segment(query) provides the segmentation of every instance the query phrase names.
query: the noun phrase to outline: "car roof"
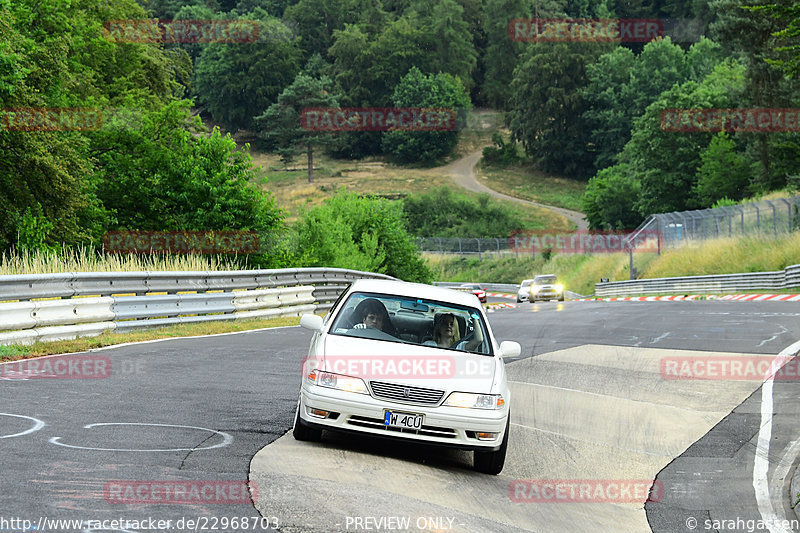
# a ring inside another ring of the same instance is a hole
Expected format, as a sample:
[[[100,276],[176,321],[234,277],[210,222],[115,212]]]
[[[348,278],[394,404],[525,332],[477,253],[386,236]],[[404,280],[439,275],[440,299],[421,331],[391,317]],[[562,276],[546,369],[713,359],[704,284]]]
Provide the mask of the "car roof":
[[[381,293],[393,295],[417,297],[472,307],[476,306],[477,299],[473,294],[425,284],[399,281],[366,279],[360,279],[353,282],[350,289],[352,291]]]
[[[545,275],[538,275],[534,278],[537,279],[552,278],[556,278],[558,277],[554,274],[549,274]]]

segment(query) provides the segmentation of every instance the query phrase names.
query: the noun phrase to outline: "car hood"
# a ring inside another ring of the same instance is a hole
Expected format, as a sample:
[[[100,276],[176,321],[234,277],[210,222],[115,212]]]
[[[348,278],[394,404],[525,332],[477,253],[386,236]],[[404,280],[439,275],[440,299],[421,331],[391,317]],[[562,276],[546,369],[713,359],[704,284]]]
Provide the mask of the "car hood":
[[[361,378],[366,380],[398,383],[417,387],[441,389],[450,392],[457,391],[483,393],[491,393],[496,373],[497,357],[431,347],[350,337],[339,335],[325,335],[322,353],[309,355],[318,367],[322,364],[324,370]]]

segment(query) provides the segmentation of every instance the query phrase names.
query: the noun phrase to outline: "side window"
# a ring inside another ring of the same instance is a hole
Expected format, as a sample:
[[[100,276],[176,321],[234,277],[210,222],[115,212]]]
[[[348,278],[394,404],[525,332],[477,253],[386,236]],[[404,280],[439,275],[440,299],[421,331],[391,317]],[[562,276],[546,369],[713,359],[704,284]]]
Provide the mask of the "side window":
[[[328,322],[333,313],[337,308],[350,287],[350,282],[347,285],[334,302],[332,306],[326,314],[323,321],[323,324],[327,325]]]

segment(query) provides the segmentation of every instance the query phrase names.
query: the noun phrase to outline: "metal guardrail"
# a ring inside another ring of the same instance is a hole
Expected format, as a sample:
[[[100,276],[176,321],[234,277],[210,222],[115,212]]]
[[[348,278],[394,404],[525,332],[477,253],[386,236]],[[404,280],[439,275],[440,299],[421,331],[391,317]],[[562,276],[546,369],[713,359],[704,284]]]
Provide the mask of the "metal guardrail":
[[[519,284],[508,284],[486,283],[476,283],[488,291],[516,294],[519,288]],[[458,287],[466,282],[433,282],[434,285],[447,288],[452,287]]]
[[[0,344],[28,344],[36,341],[61,340],[100,334],[106,331],[121,331],[193,322],[291,316],[328,309],[350,282],[360,278],[395,279],[387,275],[343,269],[305,268],[239,271],[62,273],[13,276],[0,276]]]
[[[602,283],[595,284],[595,296],[601,297],[624,296],[646,294],[726,293],[756,290],[761,291],[776,291],[800,287],[800,265],[792,265],[782,271],[755,273],[695,276],[633,280]]]

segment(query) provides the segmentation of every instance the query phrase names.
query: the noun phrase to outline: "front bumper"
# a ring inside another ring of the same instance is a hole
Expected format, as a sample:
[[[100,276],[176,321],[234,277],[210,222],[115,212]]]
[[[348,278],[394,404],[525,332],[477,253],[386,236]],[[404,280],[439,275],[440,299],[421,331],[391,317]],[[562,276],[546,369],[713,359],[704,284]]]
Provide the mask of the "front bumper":
[[[554,289],[542,289],[535,293],[532,292],[530,295],[530,301],[540,300],[544,300],[561,299],[563,296],[563,292],[559,292]]]
[[[369,435],[374,437],[417,442],[423,444],[449,447],[467,450],[495,451],[500,448],[506,427],[508,406],[501,410],[482,410],[401,403],[317,386],[304,384],[301,389],[299,410],[301,421],[304,425],[320,429]],[[388,428],[383,424],[385,410],[425,415],[422,430]],[[318,418],[307,413],[309,408],[327,411],[332,414],[325,418]],[[496,439],[490,441],[478,440],[477,436],[479,432],[497,433]]]

